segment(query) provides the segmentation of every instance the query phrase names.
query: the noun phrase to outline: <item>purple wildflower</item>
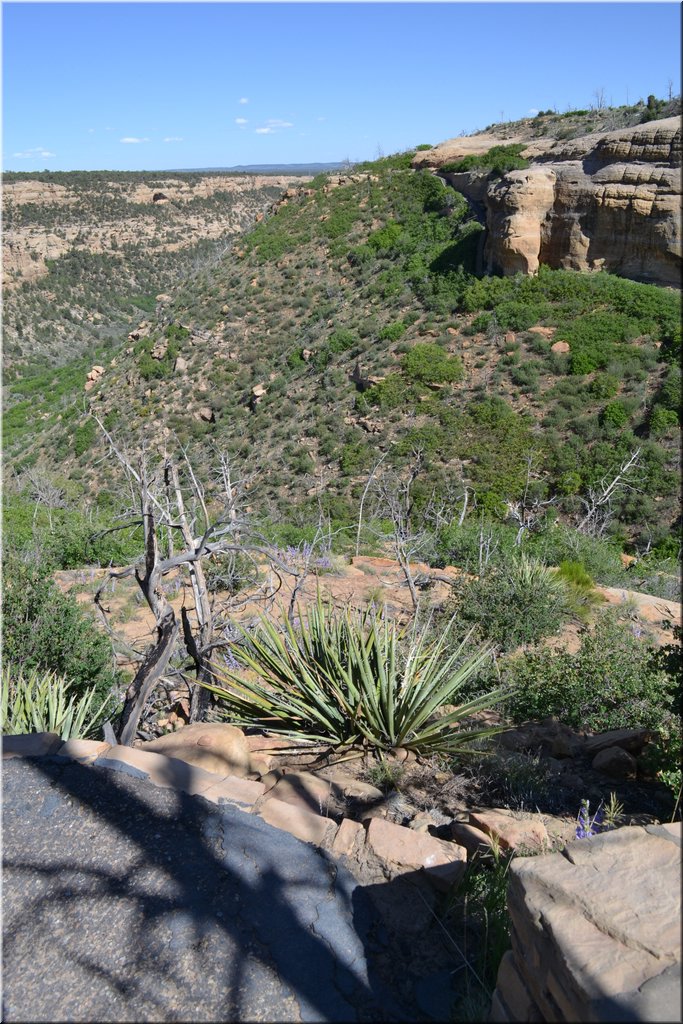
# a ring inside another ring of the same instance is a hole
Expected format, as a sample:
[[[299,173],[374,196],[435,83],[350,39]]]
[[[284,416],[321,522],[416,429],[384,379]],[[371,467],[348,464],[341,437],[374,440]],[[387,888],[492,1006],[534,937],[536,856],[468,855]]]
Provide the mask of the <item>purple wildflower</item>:
[[[591,817],[590,812],[590,800],[582,800],[579,812],[577,818],[577,826],[575,832],[577,839],[589,838],[603,831],[604,812],[602,802],[599,806],[595,814]]]

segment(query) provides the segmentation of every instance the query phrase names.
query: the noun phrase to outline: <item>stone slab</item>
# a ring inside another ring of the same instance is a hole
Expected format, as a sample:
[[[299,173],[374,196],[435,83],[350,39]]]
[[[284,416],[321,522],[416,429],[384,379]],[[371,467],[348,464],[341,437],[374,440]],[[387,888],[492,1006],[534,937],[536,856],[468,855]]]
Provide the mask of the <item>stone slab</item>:
[[[249,809],[263,796],[265,788],[260,782],[248,780],[232,776],[227,777],[211,785],[200,794],[206,799],[217,804],[229,803]]]
[[[104,754],[110,749],[111,745],[104,741],[94,741],[75,738],[65,741],[62,745],[56,752],[56,756],[67,758],[83,763],[91,763]]]
[[[264,798],[258,802],[253,811],[268,824],[285,831],[305,842],[320,846],[332,843],[337,830],[337,824],[330,819],[324,818],[307,810],[283,802],[274,798],[270,799]]]
[[[19,735],[2,735],[2,758],[47,756],[54,753],[62,746],[63,742],[59,734],[47,732]]]
[[[546,953],[552,948],[558,984],[570,999],[610,997],[636,989],[667,966],[681,961],[680,852],[676,844],[635,825],[571,844],[560,854],[514,860],[510,867],[509,905],[515,932],[520,934],[522,946],[537,945]],[[533,994],[543,1009],[536,989]]]
[[[344,819],[340,824],[332,845],[331,852],[338,856],[350,856],[364,844],[365,840],[365,830],[363,825],[350,819]]]
[[[149,779],[154,785],[164,788],[175,788],[191,795],[201,795],[220,780],[216,775],[181,760],[156,753],[122,745],[117,745],[111,747],[93,763],[98,767],[103,767]]]
[[[535,851],[548,849],[549,841],[547,831],[539,815],[514,816],[512,812],[496,809],[482,811],[470,812],[469,823],[497,840],[503,850],[518,850],[527,849]]]
[[[392,868],[397,874],[420,870],[424,871],[438,888],[448,889],[462,878],[466,867],[467,851],[457,844],[437,839],[429,835],[413,831],[380,818],[371,818],[368,824],[366,842],[373,853]]]

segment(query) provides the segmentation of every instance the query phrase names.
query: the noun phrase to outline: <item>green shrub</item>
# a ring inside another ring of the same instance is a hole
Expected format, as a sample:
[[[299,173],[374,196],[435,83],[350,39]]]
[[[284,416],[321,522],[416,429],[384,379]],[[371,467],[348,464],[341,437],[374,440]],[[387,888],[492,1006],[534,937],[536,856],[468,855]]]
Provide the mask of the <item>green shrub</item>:
[[[79,457],[91,448],[95,441],[97,436],[97,432],[96,425],[93,419],[89,418],[83,424],[77,427],[74,433],[74,454]]]
[[[521,157],[520,153],[526,148],[527,143],[503,145],[493,147],[483,154],[467,156],[458,161],[445,164],[440,169],[444,172],[460,173],[481,170],[489,170],[493,176],[500,177],[509,170],[518,169],[523,169],[529,166],[529,161]]]
[[[662,729],[669,733],[674,725],[677,684],[673,677],[657,665],[653,649],[634,634],[633,628],[618,623],[613,615],[603,614],[594,628],[582,630],[579,650],[574,654],[543,649],[515,658],[509,669],[509,680],[512,685],[509,712],[513,721],[540,720],[552,715],[571,728],[596,732],[624,728],[643,728]]]
[[[389,253],[396,248],[402,235],[402,229],[400,224],[395,221],[391,221],[382,228],[374,232],[368,237],[367,246],[376,253]]]
[[[506,331],[525,331],[537,324],[551,313],[551,308],[549,304],[510,300],[497,305],[495,309],[495,315],[501,330]]]
[[[456,615],[456,628],[462,633],[472,628],[485,640],[493,643],[503,651],[509,651],[523,644],[534,644],[544,637],[556,633],[569,613],[567,586],[554,572],[535,560],[523,555],[487,569],[476,579],[458,578],[453,585],[453,598],[448,610]]]
[[[379,332],[379,340],[383,341],[386,340],[393,342],[398,340],[406,331],[406,326],[403,322],[399,321],[387,325]]]
[[[671,409],[667,409],[660,405],[656,405],[652,410],[649,420],[649,431],[651,436],[658,437],[677,432],[679,421],[679,415],[677,411]]]
[[[401,374],[397,373],[391,373],[383,380],[369,388],[363,397],[371,405],[378,405],[382,410],[389,411],[398,408],[410,400],[410,390]]]
[[[373,460],[373,453],[369,446],[363,441],[357,441],[345,444],[342,448],[339,459],[339,465],[342,472],[345,476],[354,475],[361,473],[369,467]]]
[[[406,376],[412,380],[427,384],[434,383],[448,383],[462,380],[464,373],[461,360],[456,356],[449,357],[445,351],[437,345],[426,343],[418,343],[402,358],[402,369]]]
[[[568,583],[574,586],[586,589],[590,589],[594,587],[594,582],[581,562],[567,560],[563,560],[558,569],[558,575]]]
[[[46,570],[23,562],[12,556],[5,559],[2,602],[3,620],[3,657],[17,669],[53,672],[67,679],[75,695],[81,696],[94,686],[96,693],[95,711],[108,696],[117,683],[110,642],[96,627],[73,598],[63,595]]]
[[[599,399],[611,398],[618,393],[620,381],[616,376],[606,373],[599,373],[595,377],[589,386],[590,394]]]
[[[614,401],[605,406],[601,415],[601,424],[619,428],[624,425],[628,419],[628,414],[622,401]]]
[[[416,630],[407,640],[407,648],[401,649],[402,637],[394,626],[371,611],[363,613],[341,612],[324,605],[321,598],[302,615],[298,630],[287,621],[283,635],[270,619],[263,618],[256,634],[241,629],[243,644],[232,651],[241,666],[256,675],[256,679],[223,668],[215,674],[226,686],[206,686],[223,701],[226,715],[237,724],[258,726],[296,738],[339,745],[363,743],[381,752],[400,746],[424,753],[460,751],[489,731],[458,727],[476,710],[491,706],[501,695],[499,689],[436,717],[439,708],[454,704],[460,690],[491,654],[486,647],[465,658],[462,645],[448,656],[444,652],[444,639],[431,644]]]
[[[358,335],[349,330],[343,329],[336,329],[330,336],[327,342],[327,346],[330,351],[336,354],[342,353],[351,349],[359,343]]]

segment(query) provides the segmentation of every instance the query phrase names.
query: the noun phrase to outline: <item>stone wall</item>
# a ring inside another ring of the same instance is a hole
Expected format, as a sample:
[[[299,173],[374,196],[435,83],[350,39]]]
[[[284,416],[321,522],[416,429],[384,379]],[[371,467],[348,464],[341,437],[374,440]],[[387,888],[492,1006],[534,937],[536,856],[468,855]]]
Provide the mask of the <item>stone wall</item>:
[[[508,902],[511,920],[512,948],[501,961],[490,1016],[491,1022],[681,1022],[681,920],[680,897],[681,873],[681,823],[627,827],[569,844],[562,853],[517,859],[511,863]]]

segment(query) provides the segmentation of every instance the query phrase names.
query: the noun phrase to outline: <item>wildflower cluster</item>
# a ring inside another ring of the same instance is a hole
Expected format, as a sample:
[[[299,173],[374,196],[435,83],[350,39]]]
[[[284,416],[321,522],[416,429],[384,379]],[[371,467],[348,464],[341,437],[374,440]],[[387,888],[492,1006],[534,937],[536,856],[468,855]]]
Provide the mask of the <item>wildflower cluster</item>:
[[[329,569],[333,566],[328,550],[324,552],[319,556],[315,558],[315,545],[308,542],[303,542],[297,546],[287,546],[284,550],[279,550],[277,554],[283,563],[299,571]]]
[[[604,814],[602,802],[593,816],[590,815],[590,800],[583,799],[580,808],[577,818],[576,837],[581,839],[591,837],[607,829],[604,823]]]
[[[590,815],[590,801],[586,799],[582,800],[577,818],[576,837],[581,839],[590,837],[616,828],[623,811],[623,807],[617,798],[615,793],[611,793],[607,806],[601,801],[594,815]]]

